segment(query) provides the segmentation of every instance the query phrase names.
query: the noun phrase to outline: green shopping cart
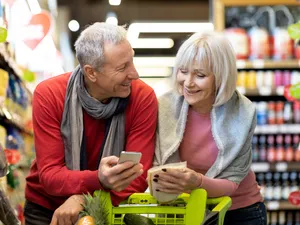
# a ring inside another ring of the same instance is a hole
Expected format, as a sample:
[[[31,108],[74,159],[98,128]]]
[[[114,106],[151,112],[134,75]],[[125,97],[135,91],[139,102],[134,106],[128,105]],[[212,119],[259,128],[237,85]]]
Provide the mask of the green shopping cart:
[[[125,225],[124,220],[124,216],[127,214],[138,214],[150,218],[155,225],[223,225],[225,214],[231,205],[231,198],[227,197],[211,198],[207,198],[207,192],[203,189],[196,189],[191,192],[191,194],[181,194],[176,201],[171,204],[173,205],[160,205],[153,196],[147,193],[140,193],[132,194],[127,200],[123,202],[117,207],[112,206],[109,193],[106,194],[107,202],[106,206],[108,210],[108,216],[111,225]]]

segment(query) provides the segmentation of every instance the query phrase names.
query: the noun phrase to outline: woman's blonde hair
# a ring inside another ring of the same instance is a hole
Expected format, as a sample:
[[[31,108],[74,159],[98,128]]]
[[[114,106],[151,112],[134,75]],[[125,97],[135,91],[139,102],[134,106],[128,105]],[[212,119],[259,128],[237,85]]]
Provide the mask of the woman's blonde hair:
[[[228,39],[223,35],[219,33],[215,32],[207,32],[203,33],[195,33],[182,44],[176,56],[175,64],[173,73],[173,77],[175,84],[177,90],[178,90],[177,75],[179,68],[187,68],[191,69],[193,65],[198,65],[205,66],[207,71],[215,76],[216,96],[214,106],[218,106],[223,104],[227,102],[232,96],[236,88],[237,73],[236,60],[234,51]]]

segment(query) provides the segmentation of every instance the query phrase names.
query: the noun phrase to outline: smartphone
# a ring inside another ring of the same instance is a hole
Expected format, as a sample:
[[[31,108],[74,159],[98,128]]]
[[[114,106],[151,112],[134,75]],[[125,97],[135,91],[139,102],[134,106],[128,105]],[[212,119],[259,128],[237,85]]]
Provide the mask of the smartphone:
[[[130,152],[122,151],[119,158],[118,164],[128,161],[133,161],[135,164],[139,163],[141,158],[142,154],[141,152]]]

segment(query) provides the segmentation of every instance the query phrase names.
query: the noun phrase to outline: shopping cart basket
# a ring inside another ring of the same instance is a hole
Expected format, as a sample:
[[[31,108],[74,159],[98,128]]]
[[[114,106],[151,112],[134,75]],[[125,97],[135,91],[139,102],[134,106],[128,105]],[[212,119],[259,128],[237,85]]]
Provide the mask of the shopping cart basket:
[[[109,221],[111,225],[125,225],[123,219],[126,214],[139,214],[146,217],[151,218],[155,225],[223,225],[225,214],[231,205],[231,200],[229,197],[207,198],[207,192],[203,189],[196,189],[191,192],[191,194],[181,194],[178,198],[172,205],[160,205],[153,196],[147,193],[139,193],[133,194],[124,202],[123,202],[117,207],[112,206],[112,205],[109,193],[106,193],[107,202],[106,206],[108,210]],[[211,218],[206,223],[205,220],[206,218]],[[210,212],[207,216],[207,208]]]

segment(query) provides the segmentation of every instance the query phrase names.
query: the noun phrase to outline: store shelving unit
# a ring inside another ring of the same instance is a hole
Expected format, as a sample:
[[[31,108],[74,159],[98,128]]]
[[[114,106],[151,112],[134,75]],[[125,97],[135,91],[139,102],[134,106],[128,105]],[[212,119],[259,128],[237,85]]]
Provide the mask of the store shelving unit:
[[[300,2],[297,0],[246,0],[242,1],[240,0],[214,0],[212,5],[213,9],[213,18],[215,29],[218,31],[223,31],[225,28],[225,20],[224,22],[225,14],[225,7],[230,6],[242,6],[255,5],[259,6],[266,5],[288,5],[295,6],[300,5]]]
[[[212,8],[213,12],[212,14],[215,30],[222,31],[225,29],[226,20],[225,16],[227,7],[247,7],[250,5],[259,6],[273,6],[277,5],[296,6],[300,6],[300,1],[294,0],[246,0],[242,1],[238,0],[213,0]],[[276,61],[269,59],[261,60],[260,58],[256,60],[237,60],[237,66],[238,70],[247,72],[252,71],[263,71],[263,72],[280,70],[281,71],[299,71],[300,65],[300,61],[297,59],[291,59]],[[255,101],[284,101],[284,86],[275,87],[263,86],[255,88],[238,87],[238,91]],[[252,170],[256,173],[290,173],[297,172],[295,173],[300,174],[300,162],[293,161],[289,162],[285,161],[265,162],[252,162]],[[283,137],[286,135],[300,135],[300,124],[273,124],[271,125],[267,124],[265,125],[258,125],[255,130],[255,135],[259,136],[264,135],[265,137],[277,135],[282,135]],[[300,210],[294,205],[285,200],[272,201],[264,201],[268,210],[273,212],[280,211],[285,211],[287,212]]]

